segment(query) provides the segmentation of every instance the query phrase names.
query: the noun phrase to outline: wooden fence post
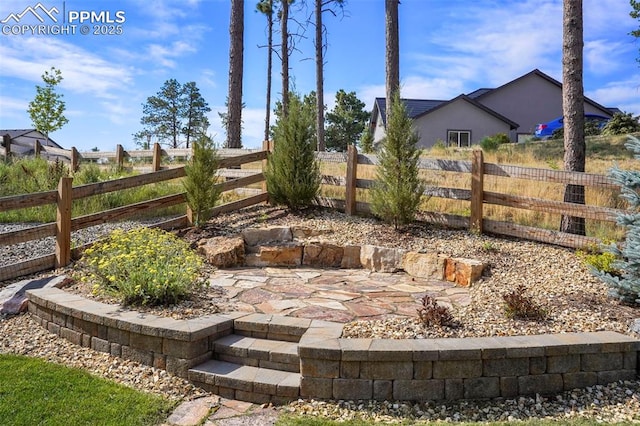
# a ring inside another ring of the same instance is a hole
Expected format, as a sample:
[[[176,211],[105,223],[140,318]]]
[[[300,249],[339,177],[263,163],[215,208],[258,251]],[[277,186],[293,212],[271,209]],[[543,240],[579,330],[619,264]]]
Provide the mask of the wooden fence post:
[[[9,134],[5,134],[4,136],[3,134],[3,142],[5,150],[5,159],[9,159],[11,156],[11,138]]]
[[[124,151],[122,145],[118,144],[116,146],[116,159],[115,159],[118,170],[123,168],[124,156]]]
[[[156,142],[153,147],[153,149],[152,170],[155,172],[160,170],[161,168],[161,149],[160,144]]]
[[[72,197],[72,184],[73,178],[69,177],[62,177],[59,182],[57,193],[56,236],[55,265],[56,268],[65,266],[69,264],[71,259],[71,219]]]
[[[356,194],[357,172],[357,163],[358,153],[355,145],[349,145],[347,151],[346,187],[345,196],[345,213],[349,215],[356,215]]]
[[[483,232],[483,176],[484,172],[483,167],[483,154],[482,150],[474,150],[473,152],[471,176],[471,204],[470,208],[471,212],[470,223],[470,231],[480,234]]]
[[[262,147],[263,151],[272,152],[273,148],[273,141],[266,140],[264,141],[263,142]],[[268,160],[266,159],[262,161],[262,171],[264,175],[266,172],[267,164]],[[262,180],[262,189],[263,193],[268,191],[266,180]]]
[[[71,170],[74,172],[78,170],[79,166],[79,155],[77,150],[75,147],[71,147],[71,160],[70,158],[71,164]]]
[[[41,154],[42,149],[42,145],[39,140],[36,139],[34,143],[34,153],[36,158],[39,158]]]

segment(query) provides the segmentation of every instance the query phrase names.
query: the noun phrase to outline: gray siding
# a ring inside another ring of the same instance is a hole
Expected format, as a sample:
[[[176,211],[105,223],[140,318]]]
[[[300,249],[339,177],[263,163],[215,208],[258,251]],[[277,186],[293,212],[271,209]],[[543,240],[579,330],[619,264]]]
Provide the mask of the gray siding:
[[[480,103],[514,121],[520,126],[511,136],[515,141],[515,133],[534,133],[537,124],[550,121],[562,115],[562,88],[536,74],[530,74],[521,79],[492,91],[476,99]],[[585,113],[592,113],[610,116],[608,113],[588,103],[585,103]]]
[[[446,143],[448,130],[471,130],[471,144],[477,144],[482,138],[500,133],[504,133],[509,134],[510,128],[508,124],[501,120],[471,104],[463,99],[455,101],[418,118],[414,122],[415,128],[419,134],[420,138],[418,145],[422,148],[431,148],[439,139]]]

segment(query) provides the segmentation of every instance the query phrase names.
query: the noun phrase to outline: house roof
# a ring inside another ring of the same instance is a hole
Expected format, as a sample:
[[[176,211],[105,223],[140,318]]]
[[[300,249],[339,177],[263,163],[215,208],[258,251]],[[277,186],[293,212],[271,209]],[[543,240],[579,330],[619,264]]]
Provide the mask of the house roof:
[[[495,90],[491,88],[481,88],[467,94],[468,97],[472,99],[474,99],[483,95],[489,92]]]
[[[58,148],[63,148],[51,138],[47,139],[44,135],[35,129],[0,129],[0,140],[3,136],[8,134],[11,139],[16,139],[20,138],[25,142],[29,142],[39,140],[41,144]]]
[[[519,128],[519,125],[506,117],[479,103],[469,96],[463,94],[449,101],[437,100],[403,99],[401,99],[406,107],[409,118],[414,119],[421,117],[445,106],[453,103],[459,100],[465,101],[506,123],[513,129]],[[376,108],[380,113],[383,123],[386,127],[386,98],[376,98],[373,113],[375,117]],[[482,90],[492,90],[490,89],[479,89]]]
[[[407,99],[400,99],[404,103],[407,110],[407,115],[412,119],[422,115],[427,112],[448,101],[440,100]],[[372,112],[374,117],[376,110],[379,111],[384,125],[386,126],[386,98],[375,98],[374,108]]]
[[[424,112],[418,116],[411,118],[418,118],[433,112],[437,110],[453,103],[461,100],[467,102],[500,120],[508,124],[511,129],[517,129],[520,125],[495,111],[476,101],[472,98],[467,95],[462,94],[451,100],[443,103],[429,110]]]

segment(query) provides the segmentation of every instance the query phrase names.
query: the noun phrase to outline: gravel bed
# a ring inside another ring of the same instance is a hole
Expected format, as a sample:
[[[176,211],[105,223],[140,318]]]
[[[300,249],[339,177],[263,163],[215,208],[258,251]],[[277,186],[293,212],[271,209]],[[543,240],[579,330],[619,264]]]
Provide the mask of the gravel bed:
[[[251,226],[298,225],[326,231],[321,239],[341,244],[372,244],[418,251],[435,251],[450,256],[477,259],[490,265],[481,280],[470,288],[470,306],[451,310],[458,327],[426,328],[415,319],[392,319],[381,321],[357,321],[345,325],[344,337],[417,338],[519,335],[607,330],[616,331],[639,337],[628,329],[632,320],[640,317],[640,309],[608,298],[606,285],[591,275],[572,250],[532,242],[506,239],[416,224],[398,233],[375,220],[348,216],[327,210],[315,209],[295,214],[274,207],[254,207],[212,219],[205,228],[177,231],[180,236],[194,244],[200,239],[216,235],[231,235]],[[281,409],[285,411],[335,419],[358,419],[392,422],[412,420],[468,421],[515,420],[531,418],[546,418],[561,421],[571,418],[584,418],[600,422],[640,422],[640,380],[565,392],[552,398],[530,397],[484,401],[464,401],[448,404],[353,401],[297,401]],[[46,332],[24,315],[0,320],[0,352],[25,354],[81,368],[140,389],[163,394],[176,399],[203,396],[207,393],[159,370],[76,346]],[[508,319],[502,311],[502,296],[520,284],[526,287],[525,293],[549,313],[544,321],[528,321]],[[209,289],[210,293],[169,310],[145,309],[149,312],[176,318],[191,317],[232,308],[216,289]],[[0,247],[0,266],[52,251],[53,241]],[[116,227],[134,227],[136,223],[105,225],[73,237],[77,243],[90,241]],[[0,225],[0,231],[5,232],[18,225]],[[69,290],[86,294],[87,290],[77,286]]]

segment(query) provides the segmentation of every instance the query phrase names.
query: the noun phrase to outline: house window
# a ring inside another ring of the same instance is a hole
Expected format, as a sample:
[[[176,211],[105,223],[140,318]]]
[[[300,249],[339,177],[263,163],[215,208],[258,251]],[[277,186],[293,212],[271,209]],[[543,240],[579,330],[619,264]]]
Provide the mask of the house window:
[[[471,131],[467,130],[448,130],[448,142],[449,146],[465,147],[469,147],[471,144]]]

